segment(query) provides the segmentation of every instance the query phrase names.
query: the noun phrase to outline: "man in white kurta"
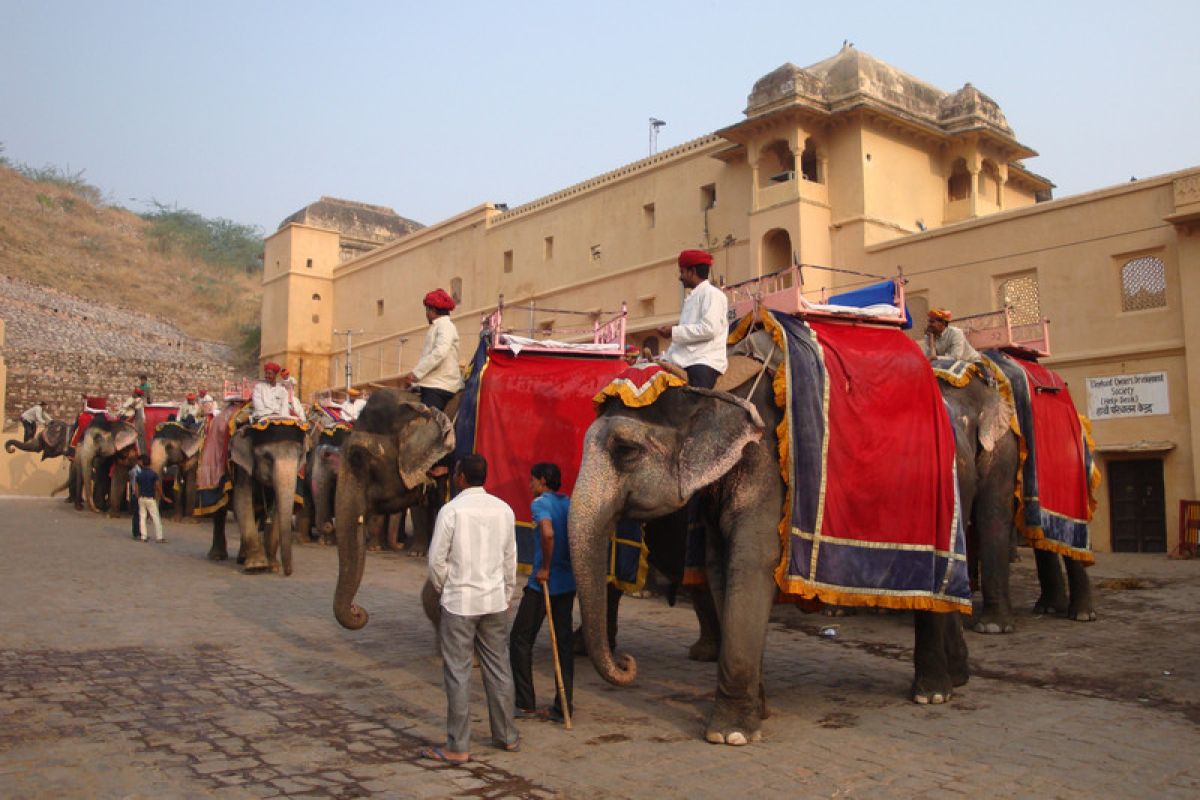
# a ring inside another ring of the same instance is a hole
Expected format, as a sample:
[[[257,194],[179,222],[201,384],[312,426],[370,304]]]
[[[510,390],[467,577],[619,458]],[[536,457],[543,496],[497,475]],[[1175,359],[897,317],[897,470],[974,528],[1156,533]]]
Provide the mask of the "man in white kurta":
[[[284,419],[296,418],[292,410],[291,395],[287,387],[278,381],[280,366],[274,362],[268,362],[264,367],[264,380],[257,382],[254,387],[251,400],[251,417],[254,422],[269,418]]]
[[[450,400],[462,387],[461,372],[459,364],[459,337],[457,329],[449,315],[456,305],[454,299],[441,288],[428,292],[424,299],[425,313],[429,325],[420,356],[416,364],[404,378],[405,382],[418,390],[422,404],[444,411]]]
[[[678,325],[660,327],[656,332],[661,336],[671,338],[671,344],[665,355],[665,359],[687,371],[689,385],[701,388],[714,388],[717,378],[727,370],[726,343],[729,325],[727,300],[723,292],[708,281],[712,260],[711,254],[701,250],[684,250],[678,255],[679,281],[690,293],[683,304]]]

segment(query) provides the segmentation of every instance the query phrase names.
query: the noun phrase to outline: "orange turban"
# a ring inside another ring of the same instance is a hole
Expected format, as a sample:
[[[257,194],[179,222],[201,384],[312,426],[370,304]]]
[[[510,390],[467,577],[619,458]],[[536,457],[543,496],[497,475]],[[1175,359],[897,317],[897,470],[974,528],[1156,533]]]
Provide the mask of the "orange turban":
[[[949,310],[938,308],[929,310],[928,317],[931,320],[937,320],[948,323],[952,320],[952,315]]]

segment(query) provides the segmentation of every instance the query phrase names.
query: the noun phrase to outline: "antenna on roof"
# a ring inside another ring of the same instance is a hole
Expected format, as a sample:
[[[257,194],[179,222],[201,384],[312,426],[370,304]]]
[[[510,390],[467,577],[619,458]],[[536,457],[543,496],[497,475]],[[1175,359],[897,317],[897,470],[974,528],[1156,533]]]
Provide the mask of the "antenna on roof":
[[[649,117],[649,155],[653,155],[656,151],[657,147],[657,141],[659,129],[667,124],[665,121],[654,117]]]

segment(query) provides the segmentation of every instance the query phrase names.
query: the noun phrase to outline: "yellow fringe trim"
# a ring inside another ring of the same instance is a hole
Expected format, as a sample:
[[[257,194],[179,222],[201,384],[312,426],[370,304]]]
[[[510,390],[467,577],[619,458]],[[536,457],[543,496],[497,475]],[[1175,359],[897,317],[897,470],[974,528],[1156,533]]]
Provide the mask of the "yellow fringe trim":
[[[651,405],[669,388],[688,385],[686,381],[665,370],[661,370],[651,376],[646,384],[635,387],[630,379],[622,378],[615,379],[594,396],[593,403],[598,413],[603,404],[610,398],[618,398],[625,407],[639,408]]]

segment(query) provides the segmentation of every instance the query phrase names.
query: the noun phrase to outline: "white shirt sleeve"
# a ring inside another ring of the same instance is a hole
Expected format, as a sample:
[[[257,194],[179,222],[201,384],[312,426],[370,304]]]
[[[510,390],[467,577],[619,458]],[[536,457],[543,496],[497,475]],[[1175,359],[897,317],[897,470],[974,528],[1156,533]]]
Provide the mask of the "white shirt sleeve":
[[[440,594],[443,590],[449,573],[449,557],[454,531],[454,509],[448,505],[439,510],[431,540],[427,558],[429,577],[434,587]]]
[[[436,321],[431,326],[429,333],[431,340],[427,342],[425,351],[411,371],[418,382],[436,368],[449,354],[453,344],[452,338],[445,326]]]
[[[503,548],[505,587],[506,598],[511,598],[516,587],[517,571],[516,573],[517,563],[515,526],[515,517],[510,508],[507,515],[507,530],[512,532],[511,535],[506,536]]]

